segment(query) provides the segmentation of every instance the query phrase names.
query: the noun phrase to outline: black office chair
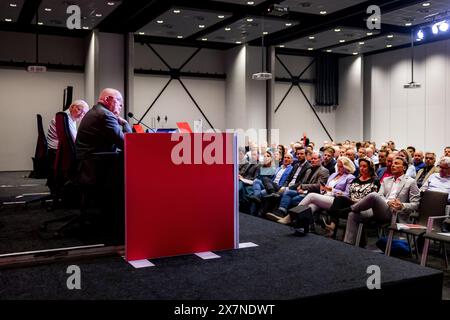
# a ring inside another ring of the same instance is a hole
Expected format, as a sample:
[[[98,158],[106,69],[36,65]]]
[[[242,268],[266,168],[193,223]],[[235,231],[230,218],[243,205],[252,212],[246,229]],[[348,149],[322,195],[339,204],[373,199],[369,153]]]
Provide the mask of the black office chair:
[[[29,178],[41,179],[46,178],[48,174],[47,151],[48,150],[47,141],[43,128],[42,120],[42,116],[39,114],[37,114],[37,127],[38,135],[36,147],[35,151],[35,155],[32,159],[33,163],[33,171],[29,174]]]

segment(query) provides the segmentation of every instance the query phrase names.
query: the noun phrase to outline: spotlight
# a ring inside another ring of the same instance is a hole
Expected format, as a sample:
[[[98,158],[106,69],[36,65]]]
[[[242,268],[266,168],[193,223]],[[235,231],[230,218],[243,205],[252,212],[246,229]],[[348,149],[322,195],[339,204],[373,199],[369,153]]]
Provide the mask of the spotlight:
[[[438,24],[434,24],[432,27],[432,33],[436,35],[436,33],[437,35],[439,31],[438,27]]]
[[[449,28],[449,24],[445,21],[444,20],[441,24],[440,22],[439,29],[442,32],[447,32]]]
[[[417,38],[421,40],[425,39],[424,38],[424,32],[421,30],[419,30],[417,34]]]

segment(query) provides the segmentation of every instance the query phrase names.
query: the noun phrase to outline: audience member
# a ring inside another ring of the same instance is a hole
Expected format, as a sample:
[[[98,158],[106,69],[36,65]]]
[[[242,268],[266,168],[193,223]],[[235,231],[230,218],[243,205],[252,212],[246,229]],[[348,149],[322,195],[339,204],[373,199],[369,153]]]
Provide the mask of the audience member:
[[[416,182],[419,188],[424,184],[425,184],[431,175],[435,173],[439,173],[439,168],[435,166],[436,157],[435,153],[430,152],[426,152],[425,155],[425,166],[421,169],[419,171],[416,176]]]
[[[415,151],[413,157],[413,165],[415,166],[416,172],[416,173],[421,169],[425,167],[424,159],[424,155],[422,151]]]
[[[449,196],[448,200],[450,204],[450,157],[442,157],[439,164],[439,173],[435,173],[430,176],[428,180],[424,183],[420,190],[421,191],[426,191],[426,190],[443,192],[448,193]]]
[[[322,166],[326,168],[329,172],[331,174],[333,174],[335,171],[336,160],[334,158],[335,151],[333,147],[329,147],[325,149],[323,153],[323,157]]]

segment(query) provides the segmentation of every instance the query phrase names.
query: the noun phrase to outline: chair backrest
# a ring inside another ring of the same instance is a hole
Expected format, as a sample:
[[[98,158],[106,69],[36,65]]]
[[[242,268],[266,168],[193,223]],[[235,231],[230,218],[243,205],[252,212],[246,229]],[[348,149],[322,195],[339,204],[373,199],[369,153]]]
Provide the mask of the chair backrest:
[[[58,112],[55,116],[55,123],[56,131],[58,138],[58,147],[55,160],[54,167],[54,175],[57,186],[62,187],[62,185],[73,177],[75,172],[76,166],[76,157],[75,146],[70,130],[68,121],[68,117],[67,113],[63,112]]]
[[[42,120],[42,116],[39,114],[36,115],[37,119],[37,123],[38,135],[36,148],[35,153],[35,158],[38,159],[42,159],[46,157],[47,155],[47,142],[43,127]]]
[[[433,216],[440,216],[445,215],[445,211],[448,197],[448,193],[441,192],[435,191],[425,191],[422,195],[419,207],[419,211],[418,224],[427,225],[428,217]]]

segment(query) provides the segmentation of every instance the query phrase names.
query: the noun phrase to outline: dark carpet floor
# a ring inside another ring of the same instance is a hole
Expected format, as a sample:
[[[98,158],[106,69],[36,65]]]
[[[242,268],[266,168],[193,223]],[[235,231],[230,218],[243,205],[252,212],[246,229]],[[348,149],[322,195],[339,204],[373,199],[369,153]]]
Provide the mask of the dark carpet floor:
[[[5,270],[0,272],[0,299],[230,299],[292,299],[302,296],[316,296],[348,289],[364,287],[367,279],[366,269],[369,264],[380,264],[383,285],[388,285],[411,273],[424,276],[434,273],[431,268],[422,268],[411,258],[388,258],[368,250],[350,247],[340,242],[313,235],[303,238],[293,236],[289,228],[264,220],[240,214],[241,242],[256,242],[260,247],[220,252],[221,259],[205,261],[192,255],[155,260],[156,268],[135,269],[118,257],[94,259],[77,263],[82,271],[82,290],[69,291],[66,286],[68,263],[59,263],[43,266]],[[25,208],[21,206],[3,207],[0,213],[0,253],[24,251],[82,245],[96,243],[91,239],[80,239],[76,237],[45,240],[36,230],[43,219],[64,213],[58,212],[48,212],[38,203]],[[0,173],[0,184],[17,186],[0,188],[1,196],[12,196],[26,192],[45,192],[44,181],[24,178],[27,173]],[[445,270],[442,299],[450,299],[450,274]],[[441,257],[431,251],[429,267],[443,270]],[[321,258],[312,257],[312,252]]]

